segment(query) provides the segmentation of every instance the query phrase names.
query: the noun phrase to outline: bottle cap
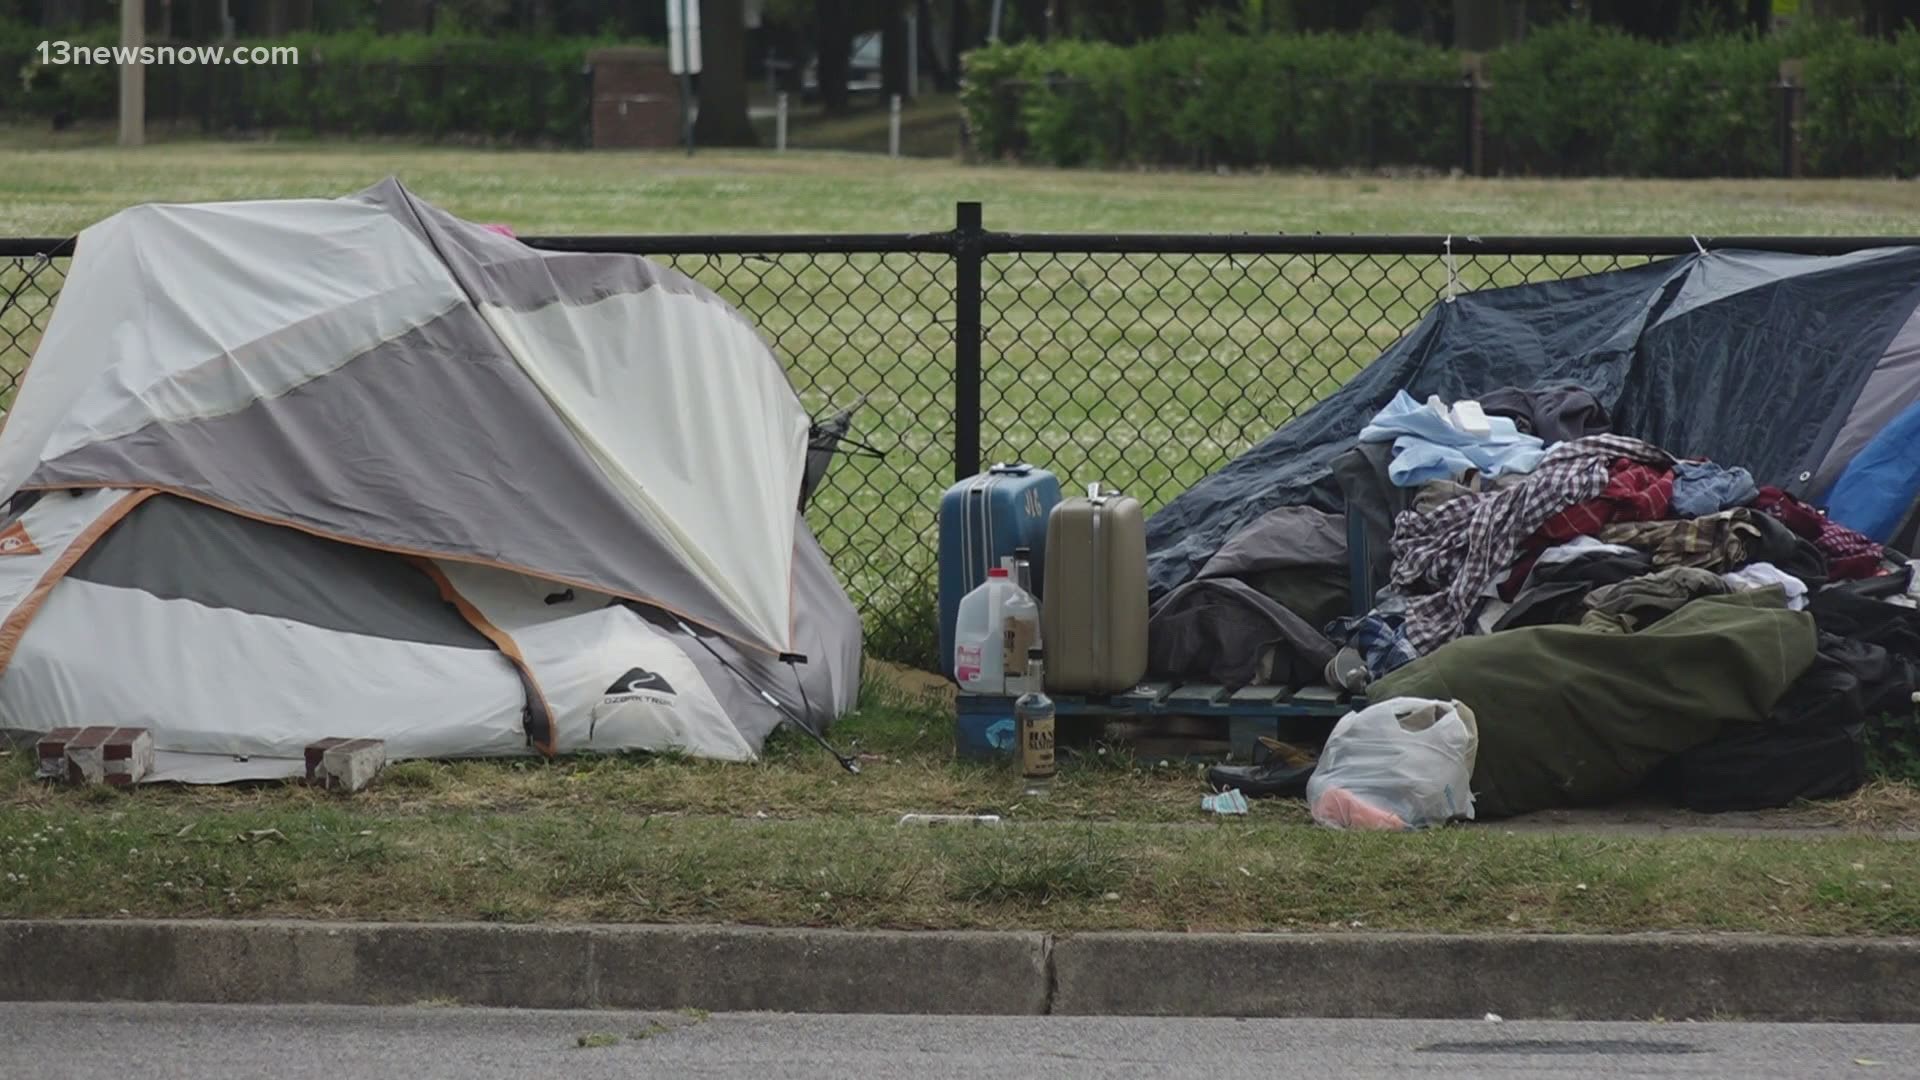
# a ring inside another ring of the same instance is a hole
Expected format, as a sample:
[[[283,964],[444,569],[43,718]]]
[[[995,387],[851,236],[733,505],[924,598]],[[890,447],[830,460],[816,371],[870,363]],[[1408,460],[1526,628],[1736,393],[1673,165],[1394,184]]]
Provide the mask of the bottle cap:
[[[1028,648],[1028,656],[1030,660],[1038,660],[1044,658],[1044,647],[1036,646]]]
[[[1006,578],[1009,576],[1007,570],[1002,567],[994,567],[989,570],[988,575],[989,578]]]

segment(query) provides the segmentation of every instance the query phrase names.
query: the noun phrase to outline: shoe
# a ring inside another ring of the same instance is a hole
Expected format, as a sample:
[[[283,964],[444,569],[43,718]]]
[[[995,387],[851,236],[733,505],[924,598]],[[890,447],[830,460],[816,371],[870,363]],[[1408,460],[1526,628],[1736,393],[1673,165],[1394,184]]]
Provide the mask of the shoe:
[[[1290,764],[1277,760],[1263,765],[1243,766],[1218,765],[1208,769],[1207,780],[1215,790],[1237,789],[1248,798],[1304,798],[1308,782],[1318,764],[1313,760],[1303,764]]]

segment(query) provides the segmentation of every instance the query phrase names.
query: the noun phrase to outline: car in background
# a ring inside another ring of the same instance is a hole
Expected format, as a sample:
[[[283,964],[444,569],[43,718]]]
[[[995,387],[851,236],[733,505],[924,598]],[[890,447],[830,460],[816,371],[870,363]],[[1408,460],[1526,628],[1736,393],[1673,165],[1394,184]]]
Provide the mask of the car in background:
[[[847,87],[850,95],[879,94],[882,87],[882,35],[876,31],[856,36],[853,40],[850,53]],[[801,91],[802,100],[810,103],[819,100],[818,57],[810,57],[802,72]]]

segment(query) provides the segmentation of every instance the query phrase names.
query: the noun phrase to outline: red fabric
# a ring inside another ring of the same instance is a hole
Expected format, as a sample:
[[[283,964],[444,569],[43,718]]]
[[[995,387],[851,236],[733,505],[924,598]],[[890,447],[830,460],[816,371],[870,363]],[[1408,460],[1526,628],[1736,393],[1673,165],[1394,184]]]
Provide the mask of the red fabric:
[[[1798,535],[1811,541],[1829,561],[1829,575],[1832,580],[1854,580],[1875,576],[1879,571],[1884,549],[1865,536],[1833,521],[1816,510],[1776,487],[1764,487],[1755,501],[1754,506],[1779,519]]]
[[[1829,560],[1829,578],[1835,581],[1867,579],[1876,576],[1879,572],[1882,559],[1879,555],[1859,555]]]
[[[1617,522],[1663,520],[1670,512],[1674,483],[1674,472],[1620,458],[1613,462],[1607,487],[1595,498],[1571,505],[1549,519],[1521,545],[1522,556],[1498,588],[1499,597],[1510,603],[1523,587],[1541,551],[1579,537],[1596,535],[1607,525]]]
[[[1534,547],[1526,550],[1525,554],[1515,563],[1509,575],[1497,588],[1498,596],[1504,601],[1510,603],[1515,599],[1524,586],[1538,560],[1540,553],[1545,547]]]
[[[1823,519],[1823,528],[1815,543],[1827,556],[1834,559],[1868,555],[1878,558],[1883,549],[1863,535],[1828,519]]]
[[[1669,514],[1673,494],[1674,474],[1669,470],[1660,469],[1623,458],[1614,461],[1608,486],[1596,498],[1570,506],[1544,523],[1534,536],[1555,543],[1565,543],[1579,536],[1592,536],[1611,523],[1662,520]]]
[[[1816,511],[1778,488],[1762,487],[1752,505],[1784,522],[1797,535],[1817,543],[1826,525],[1825,519]]]

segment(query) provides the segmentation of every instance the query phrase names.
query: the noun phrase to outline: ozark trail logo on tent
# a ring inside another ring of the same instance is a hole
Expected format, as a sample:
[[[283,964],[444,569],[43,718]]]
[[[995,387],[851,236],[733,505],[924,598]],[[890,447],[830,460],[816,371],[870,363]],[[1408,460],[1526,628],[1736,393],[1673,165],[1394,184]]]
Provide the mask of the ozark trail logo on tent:
[[[28,555],[39,554],[40,550],[25,531],[23,522],[17,522],[0,532],[0,555]]]
[[[606,691],[602,704],[612,704],[634,700],[648,700],[663,701],[676,693],[669,682],[659,674],[635,667],[618,678]]]

